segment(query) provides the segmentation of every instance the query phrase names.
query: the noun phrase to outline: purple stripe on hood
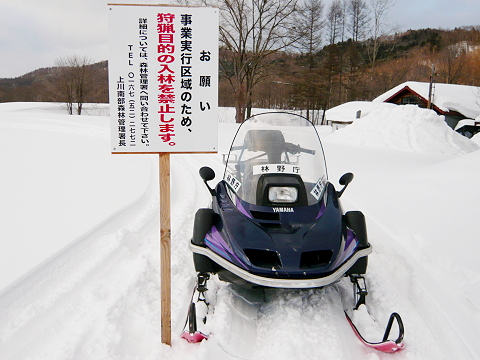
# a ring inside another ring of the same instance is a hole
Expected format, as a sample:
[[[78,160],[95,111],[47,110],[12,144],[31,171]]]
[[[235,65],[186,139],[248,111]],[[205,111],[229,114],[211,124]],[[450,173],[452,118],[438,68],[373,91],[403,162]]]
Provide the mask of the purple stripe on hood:
[[[324,213],[326,209],[326,207],[322,199],[322,203],[321,203],[319,211],[315,219],[316,220],[318,220]]]
[[[338,267],[346,260],[352,255],[354,254],[355,250],[357,247],[357,242],[355,237],[353,233],[350,229],[347,229],[347,235],[345,241],[345,245],[343,251],[338,255],[337,259],[332,267],[334,269]]]
[[[248,270],[248,268],[238,257],[235,253],[231,251],[230,247],[228,246],[216,227],[214,225],[210,232],[206,236],[206,245],[213,251],[230,261],[234,261],[239,264],[244,268]]]
[[[251,218],[253,217],[246,211],[246,210],[241,203],[241,201],[237,196],[236,198],[236,206],[240,212],[246,216],[246,217]]]

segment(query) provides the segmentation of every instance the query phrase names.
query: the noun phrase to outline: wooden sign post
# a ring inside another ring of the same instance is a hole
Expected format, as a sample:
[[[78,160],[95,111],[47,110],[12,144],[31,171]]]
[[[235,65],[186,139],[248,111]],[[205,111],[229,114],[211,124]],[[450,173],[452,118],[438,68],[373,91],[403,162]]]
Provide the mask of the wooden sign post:
[[[159,154],[160,207],[161,321],[162,342],[171,345],[171,235],[170,212],[170,153],[216,153],[218,140],[218,8],[158,5],[120,4],[109,4],[109,85],[112,153],[121,154]]]
[[[171,232],[170,209],[170,153],[159,153],[160,195],[160,258],[161,270],[160,274],[161,292],[161,335],[162,343],[171,345]]]

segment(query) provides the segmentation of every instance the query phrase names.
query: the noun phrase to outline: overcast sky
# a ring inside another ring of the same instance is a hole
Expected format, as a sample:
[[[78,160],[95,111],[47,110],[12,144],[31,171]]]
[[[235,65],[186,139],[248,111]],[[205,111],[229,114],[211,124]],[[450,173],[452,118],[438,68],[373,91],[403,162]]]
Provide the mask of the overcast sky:
[[[74,54],[88,57],[94,62],[108,59],[107,18],[107,1],[103,0],[0,0],[0,78],[16,77],[39,68],[53,66],[58,58]],[[390,12],[390,21],[399,25],[401,30],[425,28],[441,28],[450,29],[466,25],[480,25],[480,0],[397,0]],[[113,3],[141,3],[149,4],[167,3],[169,1],[129,0],[127,1],[109,1]],[[327,8],[332,0],[323,0]]]

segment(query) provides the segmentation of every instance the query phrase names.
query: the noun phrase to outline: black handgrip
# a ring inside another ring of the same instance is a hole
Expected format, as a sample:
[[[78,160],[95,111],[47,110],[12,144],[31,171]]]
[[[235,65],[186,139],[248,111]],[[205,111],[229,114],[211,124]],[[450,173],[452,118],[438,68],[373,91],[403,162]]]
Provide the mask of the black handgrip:
[[[315,150],[311,150],[303,148],[300,148],[300,151],[306,153],[313,155],[314,155],[316,151]]]
[[[315,150],[306,149],[294,144],[290,143],[285,143],[285,151],[286,151],[293,154],[297,153],[302,152],[314,155],[315,154]]]

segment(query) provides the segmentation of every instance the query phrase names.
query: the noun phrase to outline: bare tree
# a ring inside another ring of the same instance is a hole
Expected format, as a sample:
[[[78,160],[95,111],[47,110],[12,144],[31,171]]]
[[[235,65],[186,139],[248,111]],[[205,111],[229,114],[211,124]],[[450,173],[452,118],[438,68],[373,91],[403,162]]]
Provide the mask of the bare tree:
[[[296,29],[299,34],[297,43],[294,45],[303,53],[309,55],[309,60],[312,61],[310,58],[315,52],[319,51],[323,41],[322,38],[323,32],[325,25],[325,21],[323,18],[323,12],[324,6],[322,0],[305,0],[298,10],[296,20]]]
[[[458,43],[447,47],[438,53],[437,57],[438,69],[439,76],[443,77],[443,82],[449,84],[458,84],[459,81],[464,71],[466,63],[467,54],[467,50],[462,47],[462,43]]]
[[[389,11],[395,3],[395,0],[370,0],[370,6],[371,12],[373,16],[373,21],[371,31],[371,41],[372,45],[369,50],[370,50],[369,54],[371,63],[373,68],[377,59],[377,57],[381,41],[381,38],[391,34],[395,29],[396,25],[390,25],[388,19],[388,15]]]
[[[92,63],[88,57],[82,57],[75,55],[70,56],[57,59],[56,65],[59,69],[58,74],[58,78],[56,82],[56,88],[62,101],[66,103],[68,113],[73,115],[74,105],[76,103],[76,114],[81,115],[83,105],[87,96],[92,90],[95,70],[91,67]]]
[[[365,39],[369,21],[368,7],[365,0],[349,0],[347,7],[347,14],[349,19],[347,27],[350,32],[353,42],[357,42]]]
[[[329,7],[326,20],[326,24],[328,40],[328,44],[334,44],[339,41],[343,41],[343,31],[345,24],[345,14],[341,0],[333,0]]]
[[[323,10],[324,6],[322,0],[305,0],[305,2],[300,6],[295,20],[298,33],[298,40],[295,46],[303,54],[307,56],[307,66],[304,67],[302,72],[301,83],[295,86],[297,97],[301,98],[301,101],[306,109],[307,114],[306,117],[310,120],[310,112],[317,109],[320,98],[320,80],[318,75],[316,60],[316,54],[321,48],[323,40],[323,31],[325,24],[323,17]]]
[[[220,69],[229,82],[235,95],[236,121],[243,122],[246,116],[250,115],[252,103],[252,90],[267,74],[267,61],[275,53],[286,48],[297,40],[292,30],[294,25],[292,15],[296,10],[297,0],[201,0],[203,5],[220,7],[220,41],[223,49],[220,59]]]
[[[345,47],[343,46],[338,46],[337,44],[344,41],[345,37],[346,21],[346,2],[341,0],[333,0],[328,10],[326,20],[326,25],[328,42],[328,46],[324,48],[326,54],[323,67],[326,80],[325,87],[325,98],[324,109],[331,105],[331,100],[335,92],[340,100],[342,97],[344,77]],[[336,88],[334,82],[338,82]]]

